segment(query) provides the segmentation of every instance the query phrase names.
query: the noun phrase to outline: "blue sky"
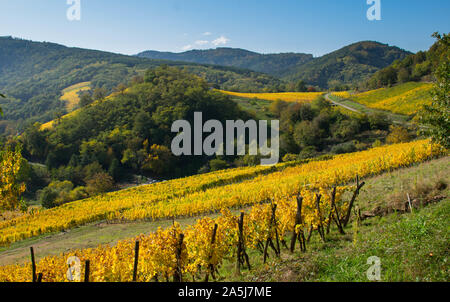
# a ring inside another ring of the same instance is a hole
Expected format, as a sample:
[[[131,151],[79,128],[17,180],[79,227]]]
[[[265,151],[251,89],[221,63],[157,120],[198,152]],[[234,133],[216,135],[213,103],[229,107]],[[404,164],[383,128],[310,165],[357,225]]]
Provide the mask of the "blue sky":
[[[0,0],[0,36],[10,35],[37,41],[50,41],[70,46],[102,50],[128,54],[134,54],[146,50],[154,50],[180,52],[192,48],[214,48],[218,46],[237,47],[265,53],[288,52],[301,52],[322,55],[354,42],[365,40],[374,40],[393,45],[415,52],[428,49],[433,42],[431,35],[434,31],[450,32],[450,0],[381,0],[381,21],[369,21],[365,15],[370,6],[363,0],[182,0],[81,0],[81,21],[69,21],[65,15],[69,6],[66,0]]]

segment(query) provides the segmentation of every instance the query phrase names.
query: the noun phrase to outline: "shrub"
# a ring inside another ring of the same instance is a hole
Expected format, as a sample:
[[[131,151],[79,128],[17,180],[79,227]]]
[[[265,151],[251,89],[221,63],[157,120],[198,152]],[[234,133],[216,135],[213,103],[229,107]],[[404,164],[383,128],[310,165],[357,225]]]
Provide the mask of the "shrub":
[[[86,189],[90,196],[110,191],[114,188],[114,181],[112,177],[108,174],[104,172],[103,172],[96,174],[91,178],[87,180],[87,187]]]
[[[283,162],[287,162],[296,161],[298,156],[294,154],[290,153],[288,153],[284,156],[283,156],[282,160]]]
[[[346,142],[348,143],[344,143],[337,145],[333,146],[331,150],[332,153],[337,154],[349,153],[357,151],[357,149],[354,143],[355,142]]]
[[[219,170],[222,170],[227,168],[228,166],[227,162],[223,160],[218,159],[214,159],[209,162],[210,170],[212,172]]]
[[[298,159],[302,160],[305,159],[313,158],[317,156],[318,154],[315,147],[311,146],[308,146],[302,150],[298,156]]]
[[[390,134],[387,136],[386,141],[389,144],[395,144],[409,141],[410,140],[410,136],[408,132],[404,127],[400,126],[390,126]]]

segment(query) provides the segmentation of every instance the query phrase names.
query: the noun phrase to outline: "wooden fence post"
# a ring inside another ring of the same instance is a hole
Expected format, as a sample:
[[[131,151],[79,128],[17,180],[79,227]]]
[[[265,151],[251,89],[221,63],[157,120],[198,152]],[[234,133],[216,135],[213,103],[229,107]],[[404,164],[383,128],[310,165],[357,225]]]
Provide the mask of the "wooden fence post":
[[[349,207],[347,211],[346,215],[343,220],[343,226],[346,227],[349,221],[351,213],[352,208],[355,201],[361,189],[365,184],[365,182],[359,183],[359,177],[357,174],[356,179],[356,181],[357,187],[355,191],[349,204]]]
[[[179,238],[177,245],[176,252],[176,270],[174,276],[174,282],[182,282],[182,269],[181,264],[182,258],[181,260],[182,254],[182,250],[184,238],[184,234],[182,233],[180,233]]]
[[[345,234],[344,230],[342,226],[341,218],[336,203],[336,191],[337,189],[335,185],[333,188],[331,199],[331,207],[327,229],[327,233],[329,233],[329,231],[331,224],[331,220],[334,220],[338,229],[341,234]]]
[[[36,273],[36,265],[35,261],[34,248],[32,247],[30,247],[31,260],[32,264],[32,281],[33,283],[37,281],[36,278],[37,278]]]
[[[320,209],[320,202],[321,196],[320,194],[316,194],[316,206],[318,213],[319,223],[318,227],[318,231],[323,241],[325,242],[325,236],[323,227],[322,222],[322,217]]]
[[[269,224],[269,232],[268,237],[265,244],[264,249],[264,262],[265,264],[267,259],[268,253],[268,246],[270,245],[273,250],[275,251],[276,256],[279,256],[280,252],[274,245],[271,236],[271,230],[273,225],[275,224],[275,230],[277,239],[278,241],[278,234],[276,228],[276,211],[277,205],[275,204],[273,205],[272,206],[272,213]],[[277,243],[277,244],[279,248],[279,243]]]
[[[134,261],[133,278],[133,282],[136,282],[137,280],[138,263],[139,259],[139,241],[136,241],[135,244],[135,256]]]
[[[243,226],[244,212],[241,212],[240,218],[238,222],[238,240],[237,253],[236,272],[237,275],[240,275],[241,259],[242,248],[242,244],[243,238],[242,239]]]
[[[243,233],[244,221],[244,212],[241,212],[241,214],[238,223],[238,240],[237,255],[236,270],[236,274],[240,276],[241,263],[242,265],[246,263],[249,270],[251,270],[251,268],[248,255],[247,255],[244,244],[244,237]]]
[[[303,197],[299,196],[297,196],[297,210],[296,214],[294,227],[292,236],[291,241],[290,249],[291,253],[293,253],[295,249],[295,244],[297,239],[302,237],[297,236],[300,235],[300,231],[297,235],[296,230],[296,226],[302,224],[302,216],[301,218],[302,207]],[[301,250],[303,251],[303,245],[301,239],[299,242],[301,246]]]
[[[89,282],[90,268],[90,260],[86,260],[85,265],[85,271],[84,282]]]
[[[203,282],[208,282],[209,280],[209,275],[210,273],[215,280],[214,273],[214,267],[210,262],[212,258],[214,250],[214,246],[216,238],[216,236],[218,225],[216,224],[215,223],[211,239],[211,249],[209,253],[208,260],[208,271],[206,272],[205,281]]]

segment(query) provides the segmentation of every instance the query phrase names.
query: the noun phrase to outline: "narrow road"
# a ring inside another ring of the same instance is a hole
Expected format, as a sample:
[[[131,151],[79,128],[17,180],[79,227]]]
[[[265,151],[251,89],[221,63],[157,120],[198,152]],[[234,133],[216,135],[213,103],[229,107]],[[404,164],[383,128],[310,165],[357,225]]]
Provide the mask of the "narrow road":
[[[351,111],[358,113],[362,113],[361,112],[355,109],[348,106],[342,104],[335,101],[330,98],[331,93],[327,93],[325,96],[325,99],[329,101],[333,104],[344,108]]]

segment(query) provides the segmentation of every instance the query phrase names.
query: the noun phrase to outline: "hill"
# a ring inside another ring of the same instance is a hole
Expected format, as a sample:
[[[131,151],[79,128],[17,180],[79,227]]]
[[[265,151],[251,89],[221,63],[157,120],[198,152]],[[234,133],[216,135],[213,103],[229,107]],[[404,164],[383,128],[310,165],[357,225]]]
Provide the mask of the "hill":
[[[228,97],[211,89],[203,79],[174,67],[162,66],[147,72],[142,81],[129,87],[122,92],[118,92],[83,107],[41,128],[39,125],[28,127],[21,136],[27,158],[44,163],[51,169],[65,170],[65,180],[69,180],[74,184],[84,184],[82,171],[88,166],[96,165],[98,171],[111,171],[115,169],[116,180],[124,176],[126,170],[137,173],[146,173],[159,176],[171,176],[197,172],[207,159],[197,156],[194,160],[190,157],[174,157],[170,151],[171,143],[174,135],[171,131],[173,120],[193,120],[193,112],[200,111],[206,120],[213,119],[222,121],[241,118],[245,119],[249,116],[240,110]]]
[[[345,47],[326,55],[314,59],[298,68],[292,68],[287,76],[283,77],[287,80],[303,80],[308,84],[336,90],[341,88],[341,86],[357,84],[361,81],[366,80],[373,74],[379,70],[388,66],[396,60],[404,58],[411,53],[396,47],[391,46],[377,42],[369,41],[363,41]]]
[[[242,98],[263,100],[272,101],[278,101],[278,100],[286,102],[298,102],[296,103],[310,102],[320,96],[324,94],[321,92],[294,92],[272,93],[244,93],[225,91],[222,90],[221,92],[229,95]]]
[[[66,47],[62,45],[45,42],[36,42],[8,37],[0,37],[0,91],[6,95],[8,99],[2,99],[0,105],[4,111],[6,120],[19,121],[28,120],[46,122],[66,111],[66,104],[60,101],[63,91],[73,85],[89,81],[92,89],[102,87],[109,92],[120,83],[128,83],[133,77],[142,76],[147,69],[154,68],[163,64],[185,68],[191,72],[204,78],[210,83],[218,87],[229,90],[257,91],[268,85],[277,85],[279,81],[267,75],[243,69],[175,62],[160,60],[154,60],[93,50]],[[19,126],[25,124],[20,121]]]
[[[421,51],[415,54],[411,54],[402,60],[397,60],[387,67],[374,74],[365,84],[366,88],[373,89],[404,83],[411,81],[433,81],[433,73],[438,65],[443,62],[450,60],[450,34],[444,34],[442,37],[442,43],[438,41],[432,45],[428,51]],[[441,37],[436,32],[432,37]]]
[[[429,83],[411,82],[406,83],[387,88],[382,88],[361,93],[354,94],[350,94],[346,97],[356,102],[367,106],[371,108],[386,110],[395,113],[408,115],[412,115],[418,112],[422,107],[424,105],[431,103],[431,92],[433,84]]]
[[[314,58],[312,55],[297,53],[263,54],[252,52],[247,50],[230,48],[221,48],[205,50],[195,50],[179,53],[148,51],[143,52],[137,55],[139,57],[183,61],[187,62],[204,63],[245,68],[266,73],[290,82],[302,80],[308,84],[324,88],[334,88],[338,86],[354,84],[367,79],[378,70],[388,66],[396,60],[404,58],[411,53],[399,48],[376,42],[364,41],[350,45],[326,55]]]
[[[326,234],[326,239],[321,240],[318,233],[311,228],[312,240],[307,241],[308,250],[295,254],[302,257],[308,252],[326,253],[331,251],[323,247],[338,249],[343,246],[366,247],[364,239],[375,234],[366,228],[375,218],[363,224],[352,214],[353,228],[346,223],[340,235],[330,219],[322,219],[315,212],[313,191],[304,184],[316,181],[321,184],[319,192],[323,195],[321,210],[331,213],[329,191],[332,183],[352,183],[356,172],[368,182],[357,201],[358,209],[370,210],[357,217],[366,217],[378,208],[376,216],[383,216],[395,210],[399,212],[390,219],[398,219],[399,214],[405,212],[404,191],[411,193],[415,209],[446,198],[448,179],[445,173],[446,159],[406,170],[397,171],[393,169],[412,166],[432,158],[440,152],[435,149],[431,150],[427,140],[405,144],[387,146],[368,151],[340,156],[330,160],[300,164],[240,182],[239,177],[224,183],[208,183],[243,171],[224,171],[211,175],[197,176],[104,195],[95,200],[80,201],[61,207],[37,213],[1,223],[2,244],[16,242],[28,238],[69,229],[103,219],[112,220],[120,216],[125,217],[120,221],[163,218],[168,219],[178,215],[181,219],[203,213],[207,215],[220,209],[238,206],[245,209],[244,237],[253,267],[249,272],[246,268],[243,276],[250,277],[251,271],[257,274],[272,267],[261,265],[262,257],[258,252],[260,244],[269,236],[277,243],[277,247],[272,247],[277,256],[288,253],[275,238],[275,232],[266,232],[271,215],[276,215],[278,235],[285,247],[295,224],[296,195],[300,194],[303,198],[302,223],[296,229],[307,234],[310,223],[318,226],[329,223],[331,231]],[[186,254],[185,277],[203,275],[210,262],[211,234],[216,223],[218,227],[213,264],[219,268],[223,264],[231,264],[237,243],[237,217],[229,211],[224,211],[215,219],[206,217],[182,229],[178,223],[162,223],[167,229],[159,229],[152,233],[120,241],[112,246],[104,245],[94,249],[65,251],[64,255],[41,259],[37,266],[42,273],[44,281],[64,281],[67,268],[66,260],[68,256],[77,255],[82,261],[91,260],[93,281],[128,281],[131,277],[132,252],[135,241],[139,240],[143,251],[140,255],[139,281],[149,281],[157,274],[156,278],[173,277],[174,253],[169,253],[178,241],[173,239],[183,231]],[[431,224],[440,235],[435,233],[432,238],[424,237],[432,231],[429,227],[424,231],[424,216],[419,223],[407,224],[409,232],[400,231],[405,225],[399,226],[397,230],[402,235],[412,234],[414,241],[406,240],[405,244],[424,244],[420,239],[427,239],[427,244],[446,236],[443,218],[439,224]],[[30,280],[30,264],[6,266],[0,267],[0,280],[5,281]],[[347,206],[345,201],[351,198],[353,186],[339,187],[334,199],[336,212],[344,213]],[[445,251],[445,239],[434,245],[420,248],[422,252],[433,252],[441,262]],[[391,248],[396,248],[396,242],[388,231],[381,234]],[[270,205],[262,202],[271,196],[277,203],[276,213]],[[203,185],[212,185],[193,195],[191,189]],[[270,264],[283,264],[277,257],[270,257]],[[111,243],[124,234],[110,234]],[[169,187],[174,187],[174,196],[166,196]],[[61,236],[77,236],[77,232],[67,232]],[[381,244],[370,247],[385,250],[385,245]],[[280,186],[263,186],[276,181]],[[135,232],[144,229],[135,224]],[[396,260],[388,254],[383,259]],[[405,265],[401,253],[397,257]],[[161,255],[171,255],[167,261]],[[353,261],[367,261],[355,257]],[[121,261],[109,261],[114,257]],[[390,175],[381,175],[389,170]],[[438,169],[441,175],[434,174]],[[416,249],[406,248],[410,252]],[[385,194],[390,194],[386,201]],[[315,277],[308,273],[309,278]]]
[[[202,50],[195,50],[179,53],[151,51],[144,51],[136,56],[147,58],[189,62],[227,66],[243,68],[265,73],[278,77],[282,77],[287,70],[300,66],[314,58],[311,54],[294,53],[262,54],[242,49],[234,48],[227,48],[223,47],[221,48]]]

